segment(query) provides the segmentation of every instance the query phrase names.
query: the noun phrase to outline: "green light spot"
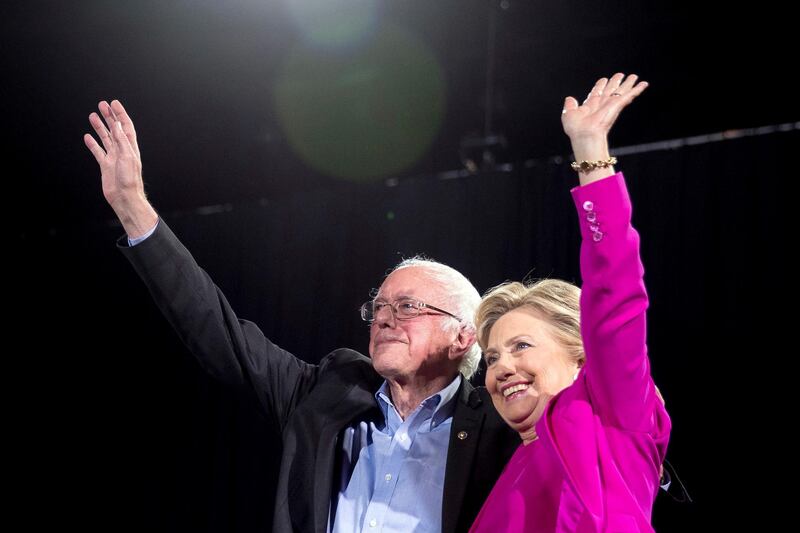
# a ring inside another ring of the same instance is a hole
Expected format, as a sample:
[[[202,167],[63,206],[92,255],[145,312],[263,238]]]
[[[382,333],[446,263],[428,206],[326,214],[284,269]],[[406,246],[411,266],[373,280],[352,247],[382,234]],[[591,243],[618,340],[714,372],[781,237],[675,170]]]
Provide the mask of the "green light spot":
[[[389,26],[376,33],[360,47],[344,52],[335,53],[304,45],[297,46],[288,56],[274,86],[274,100],[277,116],[288,141],[295,153],[314,169],[328,175],[355,181],[368,181],[399,173],[416,163],[429,148],[440,128],[445,109],[445,84],[442,70],[433,54],[421,40],[405,30]]]

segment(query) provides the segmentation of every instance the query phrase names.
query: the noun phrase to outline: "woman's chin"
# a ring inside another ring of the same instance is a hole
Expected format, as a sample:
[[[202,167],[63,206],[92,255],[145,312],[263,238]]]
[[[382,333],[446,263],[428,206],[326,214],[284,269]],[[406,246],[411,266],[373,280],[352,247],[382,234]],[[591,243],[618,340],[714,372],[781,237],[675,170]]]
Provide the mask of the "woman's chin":
[[[518,404],[520,405],[508,406],[503,406],[501,413],[502,416],[510,426],[516,429],[521,426],[529,427],[533,425],[539,420],[537,416],[535,421],[534,418],[535,404],[529,405]]]

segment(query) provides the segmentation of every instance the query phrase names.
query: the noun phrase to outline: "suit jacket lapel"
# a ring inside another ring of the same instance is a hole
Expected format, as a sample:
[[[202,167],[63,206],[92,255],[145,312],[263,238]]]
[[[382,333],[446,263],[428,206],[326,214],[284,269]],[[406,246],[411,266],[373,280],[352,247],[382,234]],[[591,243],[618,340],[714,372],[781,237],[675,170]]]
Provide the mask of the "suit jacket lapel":
[[[444,485],[442,519],[442,533],[451,533],[455,531],[459,515],[472,468],[485,415],[477,408],[482,402],[474,388],[466,379],[462,377],[462,384],[458,394],[458,401],[455,409],[449,442]]]

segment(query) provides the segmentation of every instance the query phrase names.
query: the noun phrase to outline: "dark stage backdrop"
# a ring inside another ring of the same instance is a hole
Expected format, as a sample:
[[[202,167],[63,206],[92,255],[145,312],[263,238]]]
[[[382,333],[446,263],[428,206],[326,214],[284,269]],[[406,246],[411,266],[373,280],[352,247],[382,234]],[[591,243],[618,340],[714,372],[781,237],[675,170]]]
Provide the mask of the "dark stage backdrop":
[[[159,315],[133,271],[113,246],[122,229],[111,224],[64,221],[45,237],[24,239],[9,290],[24,293],[19,326],[9,334],[34,347],[31,358],[7,356],[7,380],[16,444],[10,468],[20,476],[15,492],[30,527],[47,522],[82,525],[82,531],[268,531],[281,442],[262,417],[244,399],[205,376]],[[651,305],[648,318],[650,352],[654,377],[663,391],[674,425],[669,456],[696,502],[690,506],[659,501],[654,520],[659,531],[703,531],[715,524],[747,525],[767,491],[760,489],[750,462],[758,452],[760,423],[769,414],[755,407],[776,399],[776,378],[783,370],[771,358],[786,351],[777,347],[772,301],[789,283],[784,242],[777,238],[779,198],[785,193],[786,158],[798,148],[797,130],[620,157],[619,168],[625,172],[634,204],[634,223],[639,231]],[[311,363],[337,347],[349,346],[366,352],[368,331],[356,311],[391,265],[403,257],[423,252],[464,272],[481,291],[506,279],[553,277],[579,282],[577,225],[568,190],[578,182],[564,161],[451,180],[408,179],[394,186],[341,184],[198,212],[161,213],[226,295],[240,316],[256,322],[271,339]]]

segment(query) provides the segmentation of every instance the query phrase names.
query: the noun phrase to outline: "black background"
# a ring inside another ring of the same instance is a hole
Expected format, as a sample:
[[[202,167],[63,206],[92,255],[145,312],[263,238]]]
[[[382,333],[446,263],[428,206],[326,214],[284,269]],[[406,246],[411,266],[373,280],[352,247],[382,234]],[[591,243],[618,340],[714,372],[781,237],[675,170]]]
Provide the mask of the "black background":
[[[341,345],[366,351],[367,331],[355,311],[387,269],[403,256],[424,252],[463,271],[481,291],[505,279],[551,276],[578,282],[578,232],[568,194],[577,179],[566,167],[570,147],[560,128],[559,115],[564,95],[583,96],[598,76],[634,71],[652,85],[623,115],[610,139],[618,147],[727,132],[721,139],[619,157],[631,191],[650,297],[649,346],[654,373],[675,424],[669,455],[696,502],[690,505],[658,503],[653,521],[660,531],[684,531],[757,524],[774,515],[776,493],[760,477],[784,440],[773,419],[787,402],[779,385],[791,357],[777,301],[792,302],[778,199],[792,200],[783,176],[796,173],[790,162],[797,149],[797,107],[789,78],[794,53],[781,24],[787,17],[764,4],[741,12],[727,5],[607,1],[509,2],[507,6],[475,0],[380,2],[380,24],[398,24],[422,39],[441,63],[446,82],[446,108],[441,126],[423,157],[402,171],[364,184],[338,180],[311,169],[292,150],[277,121],[269,94],[284,53],[302,37],[287,15],[286,4],[277,0],[210,2],[11,2],[2,6],[3,175],[6,188],[7,303],[4,386],[12,508],[18,510],[27,530],[46,523],[91,530],[256,531],[268,529],[278,449],[274,436],[248,404],[204,375],[169,330],[113,243],[122,234],[101,194],[96,164],[82,142],[99,99],[122,99],[137,125],[150,200],[227,295],[240,316],[256,321],[274,341],[310,362]],[[489,10],[497,15],[492,129],[507,136],[509,168],[443,181],[440,173],[462,168],[458,148],[463,136],[483,131]],[[751,129],[782,124],[785,131]]]

